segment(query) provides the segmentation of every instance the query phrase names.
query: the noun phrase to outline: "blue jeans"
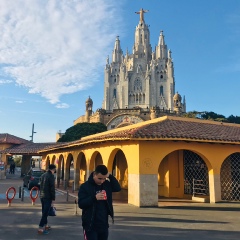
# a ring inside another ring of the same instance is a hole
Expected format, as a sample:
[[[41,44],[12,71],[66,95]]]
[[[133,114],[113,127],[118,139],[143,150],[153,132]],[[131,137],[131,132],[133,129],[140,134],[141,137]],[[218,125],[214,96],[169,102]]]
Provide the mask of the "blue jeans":
[[[49,212],[52,202],[53,201],[49,199],[45,199],[41,198],[42,210],[42,215],[39,225],[39,227],[43,228],[48,223],[47,219]]]

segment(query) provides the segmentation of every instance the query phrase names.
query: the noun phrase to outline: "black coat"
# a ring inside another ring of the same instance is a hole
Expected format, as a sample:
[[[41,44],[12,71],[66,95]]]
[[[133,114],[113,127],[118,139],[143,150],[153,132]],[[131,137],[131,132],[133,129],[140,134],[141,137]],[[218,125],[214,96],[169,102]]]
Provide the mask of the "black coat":
[[[96,195],[96,191],[95,189],[96,185],[93,178],[93,173],[91,173],[91,174],[86,182],[81,185],[78,194],[78,204],[80,209],[81,207],[82,211],[82,224],[83,228],[87,231],[90,231],[94,223],[95,217],[96,206],[97,202]],[[107,197],[108,214],[110,215],[113,221],[114,221],[114,214],[112,202],[112,192],[119,192],[121,189],[119,183],[115,177],[111,175],[109,175],[109,181],[107,180],[101,184],[102,189],[106,191]]]
[[[41,176],[40,185],[40,198],[52,200],[55,200],[55,180],[54,176],[50,170],[49,170]]]

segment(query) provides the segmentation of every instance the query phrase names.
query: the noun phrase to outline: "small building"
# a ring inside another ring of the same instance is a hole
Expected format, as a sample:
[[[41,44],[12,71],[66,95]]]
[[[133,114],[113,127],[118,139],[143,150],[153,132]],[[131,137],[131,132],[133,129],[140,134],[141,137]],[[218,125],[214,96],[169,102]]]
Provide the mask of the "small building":
[[[57,144],[55,143],[33,143],[33,142],[13,135],[6,133],[0,133],[0,161],[4,167],[4,172],[3,170],[2,178],[6,178],[6,170],[10,164],[9,160],[12,161],[12,156],[15,155],[21,155],[22,157],[21,171],[21,175],[25,174],[28,172],[31,167],[31,161],[33,156],[42,156],[40,155],[39,155],[38,151],[48,146],[51,146]]]

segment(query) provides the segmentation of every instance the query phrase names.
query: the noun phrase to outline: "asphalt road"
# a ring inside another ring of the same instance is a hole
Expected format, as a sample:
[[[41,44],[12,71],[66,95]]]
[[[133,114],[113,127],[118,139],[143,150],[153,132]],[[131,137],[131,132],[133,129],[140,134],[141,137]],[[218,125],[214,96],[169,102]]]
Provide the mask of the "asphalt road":
[[[217,204],[201,203],[194,203],[187,201],[172,200],[170,201],[165,200],[160,202],[160,207],[156,208],[139,208],[123,203],[114,203],[115,213],[115,225],[110,222],[109,235],[109,240],[164,240],[186,240],[191,239],[198,240],[202,239],[221,240],[226,239],[231,240],[240,238],[240,224],[239,219],[240,207],[240,203],[221,203]],[[49,223],[52,227],[50,234],[45,236],[39,235],[37,233],[38,226],[41,215],[41,206],[38,197],[34,206],[29,197],[29,191],[25,189],[24,202],[19,197],[18,188],[23,184],[21,179],[17,174],[14,176],[9,176],[4,180],[0,180],[0,240],[16,240],[55,239],[59,240],[74,239],[83,240],[81,221],[81,211],[76,206],[74,197],[69,196],[67,201],[66,195],[62,192],[58,192],[55,205],[57,209],[57,217],[49,217]],[[12,186],[16,188],[17,193],[9,208],[5,197],[5,193],[8,188]]]

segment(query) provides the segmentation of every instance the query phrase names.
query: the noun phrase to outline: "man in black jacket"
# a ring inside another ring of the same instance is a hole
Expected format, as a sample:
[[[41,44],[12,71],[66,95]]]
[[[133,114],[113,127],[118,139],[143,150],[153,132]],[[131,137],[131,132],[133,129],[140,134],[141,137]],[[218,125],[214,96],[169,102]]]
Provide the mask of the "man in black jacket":
[[[108,219],[109,214],[114,222],[114,214],[112,202],[112,192],[120,192],[121,188],[116,178],[108,173],[108,168],[104,165],[98,165],[93,173],[92,172],[87,181],[81,185],[78,195],[78,204],[82,211],[82,223],[84,235],[85,240],[108,240],[108,226],[109,228]]]
[[[47,225],[48,221],[47,220],[50,208],[53,204],[53,201],[55,201],[55,181],[54,174],[56,171],[56,167],[54,164],[50,164],[49,167],[48,171],[41,176],[40,189],[40,196],[42,207],[42,216],[39,225],[38,234],[43,234],[45,235],[49,233],[50,227],[51,226]]]

